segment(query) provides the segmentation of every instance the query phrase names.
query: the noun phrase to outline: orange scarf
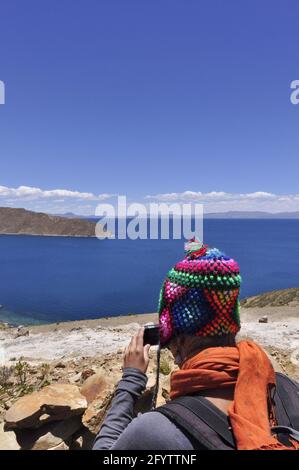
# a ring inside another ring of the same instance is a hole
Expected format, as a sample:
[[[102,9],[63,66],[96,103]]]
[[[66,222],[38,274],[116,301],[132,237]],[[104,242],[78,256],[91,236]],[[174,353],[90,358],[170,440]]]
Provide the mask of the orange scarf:
[[[172,373],[170,399],[180,396],[194,394],[202,390],[235,386],[234,399],[229,409],[228,414],[236,444],[238,450],[290,450],[299,449],[298,442],[292,442],[293,448],[286,447],[271,435],[268,411],[268,394],[270,389],[275,386],[275,373],[270,361],[264,351],[256,343],[249,341],[241,341],[234,347],[214,347],[203,350],[193,357],[184,362],[181,369]]]

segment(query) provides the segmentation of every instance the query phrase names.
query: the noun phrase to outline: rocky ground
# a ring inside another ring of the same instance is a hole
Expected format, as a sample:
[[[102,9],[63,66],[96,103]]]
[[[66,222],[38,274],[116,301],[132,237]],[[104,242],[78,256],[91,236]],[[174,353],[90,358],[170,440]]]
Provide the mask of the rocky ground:
[[[10,365],[2,366],[0,373],[0,449],[65,450],[73,450],[90,449],[107,409],[110,405],[115,387],[122,374],[122,367],[123,347],[113,352],[96,354],[92,356],[80,356],[42,362],[22,359],[10,361]],[[163,351],[161,365],[161,385],[157,404],[163,404],[169,395],[169,385],[170,373],[174,367],[173,360],[169,352]],[[151,351],[151,359],[148,371],[149,380],[147,390],[136,405],[136,412],[149,410],[155,383],[156,370],[155,351]],[[131,334],[137,329],[138,324],[131,324]],[[127,342],[130,336],[126,332]]]
[[[0,449],[89,449],[112,398],[115,385],[121,376],[122,357],[123,351],[131,336],[138,328],[140,324],[157,320],[156,314],[149,314],[84,321],[37,326],[12,328],[3,324],[0,330]],[[243,303],[241,311],[242,329],[239,338],[252,338],[264,346],[274,364],[275,368],[299,380],[299,303],[296,291],[284,295],[278,292],[279,304],[272,294],[268,299],[255,297]],[[173,359],[168,351],[163,351],[161,363],[161,384],[157,403],[162,404],[168,399],[170,372],[174,369]],[[149,409],[155,378],[155,351],[152,350],[149,371],[149,381],[147,390],[136,406],[136,412]]]
[[[157,314],[149,314],[147,315],[129,315],[125,317],[114,317],[95,320],[87,320],[40,325],[39,326],[11,328],[7,326],[0,329],[0,363],[5,364],[16,361],[21,357],[33,363],[61,359],[76,357],[91,357],[111,352],[115,352],[120,348],[124,348],[132,334],[138,327],[139,323],[153,322],[157,321]]]

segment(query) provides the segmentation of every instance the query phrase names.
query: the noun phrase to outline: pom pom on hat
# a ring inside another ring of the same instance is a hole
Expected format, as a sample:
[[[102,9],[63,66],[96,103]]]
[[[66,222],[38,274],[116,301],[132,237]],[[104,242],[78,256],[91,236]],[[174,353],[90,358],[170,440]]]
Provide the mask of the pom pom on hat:
[[[185,247],[184,248],[187,260],[188,259],[195,259],[205,255],[209,246],[205,245],[200,241],[198,241],[194,236],[192,239],[185,243]]]

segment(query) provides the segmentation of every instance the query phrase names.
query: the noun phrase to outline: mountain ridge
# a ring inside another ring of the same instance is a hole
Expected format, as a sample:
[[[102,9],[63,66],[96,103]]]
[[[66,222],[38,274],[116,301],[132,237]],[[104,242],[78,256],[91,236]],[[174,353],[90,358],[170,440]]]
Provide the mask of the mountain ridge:
[[[96,221],[92,221],[80,218],[81,217],[67,217],[51,215],[44,213],[31,211],[21,208],[0,207],[0,235],[28,235],[51,236],[86,237],[96,237],[95,233]]]
[[[287,212],[283,212],[273,213],[265,211],[228,211],[226,212],[220,212],[208,213],[204,214],[204,218],[215,218],[238,219],[242,218],[251,219],[299,219],[299,211]]]

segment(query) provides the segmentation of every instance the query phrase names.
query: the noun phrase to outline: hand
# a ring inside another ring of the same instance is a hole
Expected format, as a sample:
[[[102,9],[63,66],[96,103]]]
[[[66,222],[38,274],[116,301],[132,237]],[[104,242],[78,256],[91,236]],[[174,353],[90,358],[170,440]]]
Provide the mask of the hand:
[[[141,372],[146,373],[148,367],[149,361],[149,352],[150,346],[149,344],[144,346],[143,343],[144,329],[143,327],[139,329],[137,334],[133,336],[129,345],[126,349],[124,355],[124,361],[123,368],[130,367],[135,368],[140,370]]]

